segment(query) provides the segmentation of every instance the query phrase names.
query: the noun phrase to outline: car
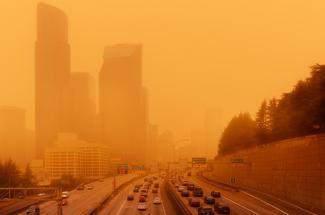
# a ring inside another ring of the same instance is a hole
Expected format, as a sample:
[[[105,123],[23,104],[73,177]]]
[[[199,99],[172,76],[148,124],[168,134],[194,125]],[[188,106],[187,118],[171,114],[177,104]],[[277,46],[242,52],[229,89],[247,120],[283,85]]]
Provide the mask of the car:
[[[177,183],[175,183],[175,188],[178,188],[179,186],[179,184]]]
[[[189,197],[190,193],[188,190],[183,190],[181,194],[182,197]]]
[[[185,180],[182,182],[182,186],[186,186],[190,183],[189,182]]]
[[[179,186],[178,188],[178,192],[181,192],[186,189],[185,188],[184,186]]]
[[[146,210],[147,208],[146,204],[142,202],[143,203],[139,203],[137,208],[139,209],[137,210]]]
[[[135,188],[134,187],[133,192],[139,192],[139,188]]]
[[[129,201],[133,201],[134,199],[134,195],[130,194],[127,196],[127,200]]]
[[[90,190],[94,189],[94,187],[89,185],[87,185],[85,186],[86,190]]]
[[[192,207],[200,207],[201,205],[201,203],[199,199],[197,198],[189,198],[188,202],[189,200],[189,205]]]
[[[139,202],[146,202],[146,198],[143,196],[139,196]]]
[[[152,193],[158,193],[158,189],[152,189]]]
[[[62,199],[62,203],[61,201],[62,206],[64,206],[68,204],[68,202],[66,198]]]
[[[219,214],[230,214],[230,207],[222,203],[218,202],[216,202],[214,206],[214,210]]]
[[[153,204],[161,204],[161,199],[159,197],[155,197],[153,201]]]
[[[38,205],[33,205],[29,207],[26,211],[26,215],[40,215],[40,209]]]
[[[77,190],[84,190],[85,188],[85,186],[83,185],[79,185],[77,188]]]
[[[46,195],[45,193],[38,193],[37,195],[38,197],[42,197]]]
[[[195,187],[193,191],[193,196],[198,197],[202,197],[203,196],[203,192],[202,188],[198,187]]]
[[[148,193],[146,192],[141,192],[140,195],[141,196],[147,197],[148,195]]]
[[[189,172],[188,171],[187,176],[191,176],[191,172]]]
[[[17,198],[20,199],[24,199],[25,197],[26,196],[22,193],[18,193]]]
[[[208,207],[199,207],[198,210],[198,215],[214,215],[214,212],[212,208]]]
[[[154,186],[155,188],[159,188],[159,183],[155,183]]]
[[[215,199],[211,196],[206,196],[204,197],[204,201],[207,205],[208,204],[214,205],[215,203]]]
[[[69,192],[67,191],[63,191],[61,197],[64,198],[69,198]]]
[[[221,193],[216,191],[211,191],[211,196],[215,198],[220,198],[221,197]]]
[[[193,191],[195,187],[196,186],[192,183],[190,183],[187,185],[187,189],[191,191]]]

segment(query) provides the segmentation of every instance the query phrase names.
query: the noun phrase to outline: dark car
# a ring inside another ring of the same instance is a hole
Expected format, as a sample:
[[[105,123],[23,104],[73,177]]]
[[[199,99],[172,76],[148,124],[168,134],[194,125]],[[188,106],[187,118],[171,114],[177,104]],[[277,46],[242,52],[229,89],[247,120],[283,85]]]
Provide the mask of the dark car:
[[[159,188],[159,183],[155,183],[154,186],[155,188]]]
[[[190,176],[191,176],[191,172],[188,172],[187,175]]]
[[[191,191],[193,191],[195,187],[195,185],[191,183],[190,183],[187,185],[187,189]]]
[[[181,194],[182,197],[189,197],[190,194],[188,190],[183,190]]]
[[[81,185],[77,187],[77,190],[84,190],[85,188],[85,186],[83,185]]]
[[[40,209],[38,205],[33,205],[29,207],[26,212],[27,215],[39,215],[40,213]]]
[[[199,199],[195,198],[189,198],[188,202],[189,200],[189,205],[192,207],[200,207],[201,205],[201,203]]]
[[[146,202],[146,198],[144,196],[140,196],[139,198],[139,202]]]
[[[216,198],[220,198],[221,197],[221,193],[216,191],[211,191],[211,196]]]
[[[62,206],[64,206],[68,204],[68,200],[65,198],[61,200],[63,201],[61,202]]]
[[[196,187],[195,187],[193,191],[193,196],[198,197],[202,197],[203,196],[203,192],[202,188]]]
[[[215,204],[215,199],[211,196],[205,196],[204,198],[204,202],[207,204]]]
[[[202,207],[198,208],[198,215],[214,215],[213,209],[209,207]]]
[[[133,192],[139,192],[139,187],[138,189],[137,187],[133,189]]]
[[[226,204],[216,202],[214,206],[214,210],[219,214],[230,214],[230,210],[229,206],[225,205]]]
[[[134,196],[130,194],[130,195],[127,196],[127,200],[130,201],[134,200]]]
[[[158,193],[158,189],[152,189],[152,193]]]

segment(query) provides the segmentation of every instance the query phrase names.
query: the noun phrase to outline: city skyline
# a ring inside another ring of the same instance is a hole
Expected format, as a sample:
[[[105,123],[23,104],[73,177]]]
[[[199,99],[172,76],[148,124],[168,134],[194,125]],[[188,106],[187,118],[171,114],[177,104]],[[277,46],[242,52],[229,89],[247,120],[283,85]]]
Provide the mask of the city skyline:
[[[161,128],[175,130],[175,135],[180,138],[189,137],[190,130],[196,128],[199,123],[203,123],[205,109],[220,108],[224,116],[224,126],[238,110],[248,111],[253,115],[257,110],[256,106],[262,100],[273,96],[280,97],[281,93],[289,91],[297,80],[307,77],[309,65],[324,61],[322,52],[325,48],[322,42],[323,32],[316,26],[321,26],[324,15],[321,10],[325,3],[317,0],[312,4],[303,4],[292,1],[274,1],[267,7],[257,2],[238,2],[229,13],[232,3],[210,1],[206,1],[207,10],[199,10],[195,2],[178,2],[176,6],[173,1],[166,1],[158,7],[155,2],[147,5],[143,2],[113,2],[99,1],[95,4],[80,1],[77,6],[73,1],[48,0],[47,2],[63,10],[69,15],[70,35],[70,42],[73,50],[71,63],[73,71],[85,71],[91,73],[97,80],[97,74],[100,67],[103,47],[110,44],[125,42],[144,44],[144,82],[151,90],[151,118],[153,123],[159,124]],[[38,0],[15,3],[15,1],[6,2],[3,6],[1,25],[7,26],[8,33],[3,35],[3,52],[0,53],[6,69],[10,74],[0,80],[3,91],[15,96],[9,98],[3,92],[0,96],[0,104],[23,107],[26,111],[28,129],[33,129],[34,123],[33,44],[35,40],[35,11]],[[245,84],[252,75],[256,81],[250,87]],[[174,123],[169,123],[174,117],[181,117],[185,119]],[[170,24],[170,19],[159,19],[166,15],[175,19],[174,24]],[[22,87],[17,89],[8,83],[15,83]],[[193,103],[193,98],[199,98],[201,102]],[[301,14],[307,15],[301,23]],[[218,92],[217,86],[222,86],[223,90]],[[163,110],[172,110],[167,113],[161,114]],[[272,19],[272,14],[276,14],[278,18]],[[13,10],[18,12],[14,14],[8,12]],[[208,45],[203,45],[201,41],[206,41]],[[259,87],[260,91],[254,91],[255,87]],[[226,95],[231,95],[233,99],[228,99]],[[196,85],[192,84],[193,80],[197,80]],[[197,14],[195,20],[191,14]],[[128,11],[129,15],[120,11]],[[303,42],[309,40],[308,45]],[[194,116],[187,119],[187,115]],[[20,23],[22,18],[25,24]],[[251,101],[245,104],[245,100]]]

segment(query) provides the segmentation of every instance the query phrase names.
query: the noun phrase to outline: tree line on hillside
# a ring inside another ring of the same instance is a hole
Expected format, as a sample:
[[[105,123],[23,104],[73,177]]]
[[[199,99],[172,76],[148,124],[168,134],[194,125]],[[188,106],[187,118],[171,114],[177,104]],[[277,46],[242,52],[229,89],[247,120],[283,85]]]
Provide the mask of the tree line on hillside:
[[[254,120],[248,113],[241,113],[233,118],[224,130],[220,140],[219,149],[219,155],[228,154],[243,149],[284,139],[308,135],[325,132],[325,65],[317,64],[311,67],[311,73],[310,77],[297,83],[291,92],[283,94],[280,99],[273,98],[269,100],[264,100],[260,106]]]
[[[29,165],[27,165],[24,171],[25,172],[21,172],[16,164],[10,159],[7,160],[3,162],[0,162],[0,187],[31,187],[36,185],[36,181],[34,175],[33,177],[32,171]]]

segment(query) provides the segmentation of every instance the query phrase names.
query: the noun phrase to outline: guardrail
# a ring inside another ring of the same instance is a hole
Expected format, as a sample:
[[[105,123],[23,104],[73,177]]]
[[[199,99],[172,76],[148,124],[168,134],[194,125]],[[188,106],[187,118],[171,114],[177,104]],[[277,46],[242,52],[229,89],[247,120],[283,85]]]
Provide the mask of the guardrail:
[[[169,196],[173,201],[176,205],[176,206],[179,210],[182,215],[193,215],[193,214],[184,203],[177,194],[174,189],[171,183],[167,181],[166,188],[167,193]]]
[[[115,190],[108,194],[98,203],[90,209],[82,213],[82,215],[96,215],[101,210],[103,206],[107,204],[123,189],[130,184],[137,180],[141,178],[146,177],[146,175],[141,175],[143,176],[139,176],[132,179],[123,183],[116,188]]]

